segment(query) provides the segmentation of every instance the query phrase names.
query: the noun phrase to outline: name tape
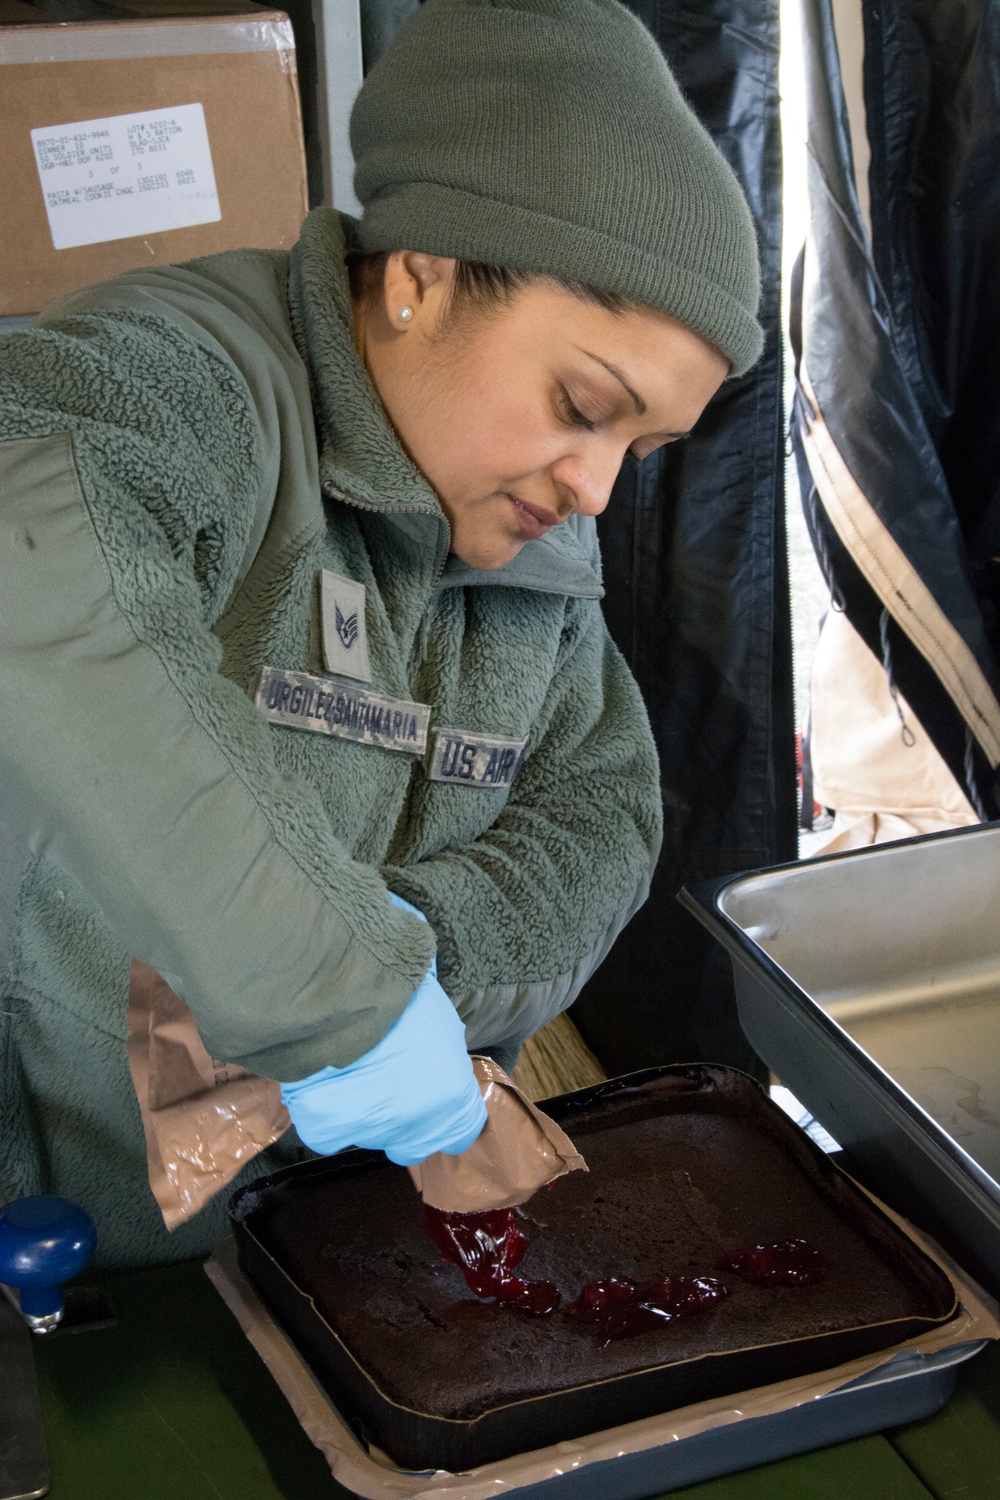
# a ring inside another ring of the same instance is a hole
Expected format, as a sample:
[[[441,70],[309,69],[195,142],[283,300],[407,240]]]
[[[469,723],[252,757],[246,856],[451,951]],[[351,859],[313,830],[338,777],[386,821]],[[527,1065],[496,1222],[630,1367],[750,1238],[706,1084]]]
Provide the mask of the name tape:
[[[350,740],[357,743],[418,756],[425,755],[429,728],[430,706],[412,701],[388,698],[369,691],[350,681],[269,667],[261,670],[255,701],[269,722]]]
[[[435,729],[427,773],[428,779],[458,786],[495,788],[509,786],[519,770],[524,758],[527,741],[487,735],[453,729]]]

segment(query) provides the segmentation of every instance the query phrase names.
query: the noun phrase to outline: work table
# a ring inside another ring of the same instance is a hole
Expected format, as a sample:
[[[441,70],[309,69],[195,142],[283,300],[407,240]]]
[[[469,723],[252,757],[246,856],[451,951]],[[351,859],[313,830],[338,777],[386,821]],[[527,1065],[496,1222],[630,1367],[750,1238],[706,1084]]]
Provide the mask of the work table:
[[[164,1269],[98,1278],[118,1316],[114,1325],[62,1332],[35,1342],[36,1361],[51,1464],[53,1500],[347,1500],[348,1493],[332,1479],[324,1459],[304,1435],[277,1387],[210,1284],[200,1263],[188,1262]],[[915,1424],[673,1492],[677,1500],[939,1500],[995,1500],[1000,1493],[1000,1346],[992,1346],[962,1370],[955,1395],[936,1416]]]

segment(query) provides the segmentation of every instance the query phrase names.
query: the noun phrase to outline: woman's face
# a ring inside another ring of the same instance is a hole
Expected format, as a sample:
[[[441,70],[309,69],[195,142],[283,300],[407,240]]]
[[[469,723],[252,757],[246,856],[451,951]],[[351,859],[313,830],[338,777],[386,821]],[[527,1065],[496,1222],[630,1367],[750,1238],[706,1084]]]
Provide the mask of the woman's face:
[[[575,513],[594,517],[604,509],[627,451],[642,459],[660,445],[685,437],[728,372],[728,362],[718,350],[669,316],[647,309],[617,315],[546,280],[535,281],[508,302],[485,314],[474,307],[449,312],[453,260],[398,251],[389,258],[382,294],[355,308],[359,350],[403,446],[436,493],[451,527],[452,551],[473,568],[496,569],[512,560],[528,540],[538,539]]]

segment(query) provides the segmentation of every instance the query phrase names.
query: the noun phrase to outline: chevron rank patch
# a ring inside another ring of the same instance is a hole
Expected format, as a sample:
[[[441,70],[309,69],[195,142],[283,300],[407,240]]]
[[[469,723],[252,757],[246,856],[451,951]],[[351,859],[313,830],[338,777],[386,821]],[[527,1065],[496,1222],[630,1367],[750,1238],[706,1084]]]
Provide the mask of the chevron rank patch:
[[[320,576],[320,594],[324,666],[328,672],[369,683],[372,677],[367,641],[364,585],[324,569]]]
[[[432,736],[432,746],[427,772],[428,779],[458,786],[495,788],[509,786],[523,762],[527,739],[518,740],[455,729],[435,729]]]
[[[413,701],[383,697],[342,678],[325,677],[264,666],[261,672],[255,700],[257,706],[271,723],[328,735],[415,756],[423,756],[426,749],[431,707]]]

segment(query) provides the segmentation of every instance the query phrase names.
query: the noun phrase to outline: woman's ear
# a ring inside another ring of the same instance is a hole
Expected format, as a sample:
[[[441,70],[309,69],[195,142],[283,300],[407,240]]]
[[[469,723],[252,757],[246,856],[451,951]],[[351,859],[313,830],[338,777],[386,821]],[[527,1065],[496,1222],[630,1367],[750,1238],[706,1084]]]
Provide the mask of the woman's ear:
[[[456,266],[455,259],[405,250],[391,252],[387,260],[383,286],[384,312],[391,326],[401,332],[417,326],[428,332],[435,330],[450,297]]]

